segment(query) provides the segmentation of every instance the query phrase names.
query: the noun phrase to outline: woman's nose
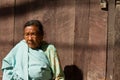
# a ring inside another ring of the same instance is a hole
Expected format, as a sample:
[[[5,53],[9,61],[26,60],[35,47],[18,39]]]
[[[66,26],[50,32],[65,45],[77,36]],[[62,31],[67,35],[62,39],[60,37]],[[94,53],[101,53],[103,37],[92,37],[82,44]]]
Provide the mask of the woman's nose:
[[[32,40],[32,36],[28,36],[28,40]]]

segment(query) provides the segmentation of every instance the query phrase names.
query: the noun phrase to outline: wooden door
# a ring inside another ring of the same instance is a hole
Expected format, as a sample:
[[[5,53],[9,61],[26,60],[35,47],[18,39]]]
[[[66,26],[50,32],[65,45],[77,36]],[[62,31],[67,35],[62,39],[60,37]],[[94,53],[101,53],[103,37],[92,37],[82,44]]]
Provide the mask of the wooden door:
[[[0,61],[2,61],[3,57],[7,54],[14,45],[22,39],[23,39],[23,26],[25,22],[32,19],[36,19],[40,20],[43,24],[45,32],[45,40],[50,43],[53,43],[56,47],[57,48],[59,57],[60,57],[60,61],[66,77],[66,80],[105,80],[107,72],[106,73],[107,62],[106,64],[107,54],[107,22],[108,12],[101,9],[100,4],[100,0],[0,0],[0,52]],[[0,75],[2,76],[2,72]],[[1,67],[1,62],[0,65]]]

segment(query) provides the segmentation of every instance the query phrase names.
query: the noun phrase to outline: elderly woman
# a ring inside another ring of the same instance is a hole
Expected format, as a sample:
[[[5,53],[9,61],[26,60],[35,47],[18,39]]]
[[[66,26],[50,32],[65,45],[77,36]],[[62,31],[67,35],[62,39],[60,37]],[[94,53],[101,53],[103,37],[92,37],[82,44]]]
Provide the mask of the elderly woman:
[[[56,49],[54,46],[55,45],[49,44],[44,42],[43,39],[44,34],[43,27],[39,20],[30,20],[32,21],[28,21],[24,26],[24,39],[19,42],[8,54],[3,60],[2,62],[3,80],[64,80],[64,75],[62,70],[60,64],[57,54]]]

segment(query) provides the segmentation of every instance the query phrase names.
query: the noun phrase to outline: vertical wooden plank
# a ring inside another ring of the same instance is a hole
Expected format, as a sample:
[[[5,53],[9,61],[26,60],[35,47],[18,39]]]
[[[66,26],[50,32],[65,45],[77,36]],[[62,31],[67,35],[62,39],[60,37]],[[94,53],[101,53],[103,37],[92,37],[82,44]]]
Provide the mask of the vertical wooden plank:
[[[109,5],[108,3],[109,6],[108,11],[109,9],[108,16],[108,46],[107,51],[108,49],[107,54],[107,76],[106,80],[114,80],[113,77],[113,73],[114,73],[113,69],[114,67],[113,58],[114,54],[113,56],[114,48],[114,39],[115,33],[114,28],[115,24],[114,26],[115,22],[115,0],[109,0]]]
[[[56,5],[56,9],[55,18],[56,22],[55,27],[54,26],[56,32],[55,33],[56,37],[55,35],[55,41],[58,48],[59,53],[62,61],[65,61],[61,63],[65,66],[66,64],[66,66],[69,65],[73,65],[73,57],[74,41],[74,34],[75,18],[75,1],[73,0],[57,0]]]
[[[120,76],[120,6],[118,3],[116,7],[116,8],[115,11],[116,9],[115,20],[115,30],[114,28],[115,32],[115,36],[114,39],[115,37],[114,42],[114,49],[113,54],[114,52],[113,56],[114,64],[114,78],[113,76],[114,80],[119,80],[120,78],[119,74]]]
[[[89,59],[87,75],[87,80],[105,80],[106,74],[106,48],[107,40],[106,42],[107,38],[107,11],[103,11],[100,6],[100,1],[96,0],[90,0],[90,10],[89,25],[89,52],[87,52],[91,55],[89,55]]]
[[[53,34],[55,38],[55,42],[58,49],[59,54],[61,62],[62,62],[62,66],[64,69],[65,74],[66,78],[65,76],[66,79],[64,80],[77,80],[72,78],[74,75],[73,70],[74,66],[73,61],[74,43],[74,30],[75,26],[74,28],[75,24],[75,0],[57,0],[56,3],[55,18],[55,24],[53,28],[54,28],[53,32],[54,30],[55,34]]]
[[[5,56],[6,56],[9,51],[13,46],[13,37],[14,33],[13,35],[14,29],[14,6],[13,8],[14,4],[14,0],[3,0],[5,1],[0,1],[0,66],[1,68],[2,60]],[[2,71],[0,71],[0,80],[3,80],[1,79],[2,77]]]
[[[19,41],[23,39],[23,26],[28,19],[29,9],[30,3],[29,5],[29,0],[16,0],[15,3],[15,24],[14,37],[14,45],[19,42]]]
[[[83,77],[84,79],[85,80],[87,80],[87,73],[89,56],[88,52],[88,48],[89,32],[89,13],[90,15],[89,10],[90,6],[90,2],[89,1],[91,0],[76,0],[75,16],[75,28],[74,43],[74,63],[78,68],[80,73],[81,72],[85,75],[80,74],[82,75],[79,75],[80,76],[82,77],[77,77],[79,78],[76,80],[84,80],[81,78]],[[75,71],[75,75],[78,75],[76,72]]]

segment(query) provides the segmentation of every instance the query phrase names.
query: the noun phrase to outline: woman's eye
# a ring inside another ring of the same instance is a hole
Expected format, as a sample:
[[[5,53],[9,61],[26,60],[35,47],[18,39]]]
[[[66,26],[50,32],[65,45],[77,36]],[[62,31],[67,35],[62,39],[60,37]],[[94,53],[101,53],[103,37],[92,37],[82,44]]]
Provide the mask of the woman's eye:
[[[23,34],[26,36],[27,36],[30,34],[28,33]]]

